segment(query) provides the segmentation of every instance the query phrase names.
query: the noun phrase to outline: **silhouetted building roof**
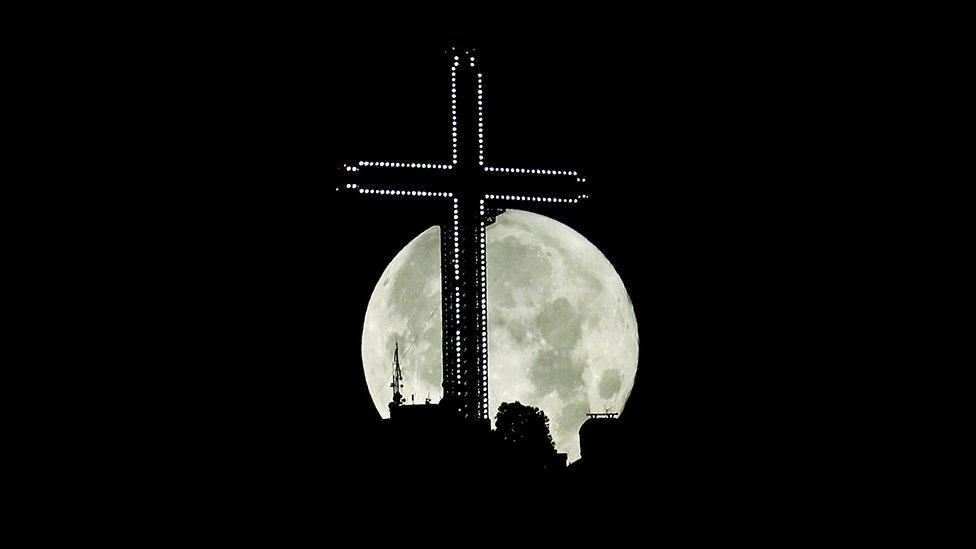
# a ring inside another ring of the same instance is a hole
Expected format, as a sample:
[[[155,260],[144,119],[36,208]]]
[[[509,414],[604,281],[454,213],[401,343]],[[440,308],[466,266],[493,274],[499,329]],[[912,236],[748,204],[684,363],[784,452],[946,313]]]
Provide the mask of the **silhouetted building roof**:
[[[622,425],[618,419],[607,417],[591,417],[580,427],[580,442],[582,461],[588,463],[600,463],[620,457],[623,442]]]

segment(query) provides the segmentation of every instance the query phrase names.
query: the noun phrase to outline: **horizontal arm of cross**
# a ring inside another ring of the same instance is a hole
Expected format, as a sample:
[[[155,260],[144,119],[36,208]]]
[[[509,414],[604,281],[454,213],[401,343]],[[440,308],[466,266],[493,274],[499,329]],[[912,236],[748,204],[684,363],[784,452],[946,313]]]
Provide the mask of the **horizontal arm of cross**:
[[[354,193],[365,195],[377,195],[431,197],[449,197],[454,187],[450,178],[457,172],[447,165],[423,164],[410,164],[383,162],[381,166],[360,166],[353,164],[345,164],[339,170],[339,185],[336,189],[337,192]]]
[[[396,167],[396,163],[391,163],[389,168],[384,161],[383,166],[360,167],[348,164],[340,168],[340,183],[336,190],[351,194],[387,197],[447,198],[464,195],[483,197],[491,196],[495,201],[577,204],[589,196],[584,194],[585,180],[579,172],[569,171],[503,168],[466,174],[463,170],[432,168],[408,168]]]
[[[344,166],[345,171],[350,172],[355,172],[360,171],[364,168],[395,168],[447,170],[453,169],[452,165],[446,164],[415,163],[391,162],[387,161],[359,161]]]
[[[521,197],[539,198],[538,202],[548,202],[543,198],[579,199],[584,192],[588,192],[587,186],[583,177],[579,175],[573,176],[573,172],[562,172],[568,175],[504,172],[499,171],[481,174],[478,188],[482,196],[491,195],[497,197],[509,196],[513,200],[517,200]]]
[[[492,166],[484,166],[484,172],[493,173],[517,175],[531,175],[554,176],[571,177],[575,178],[577,182],[586,182],[585,178],[579,171],[563,170],[535,169],[533,168],[519,168]]]

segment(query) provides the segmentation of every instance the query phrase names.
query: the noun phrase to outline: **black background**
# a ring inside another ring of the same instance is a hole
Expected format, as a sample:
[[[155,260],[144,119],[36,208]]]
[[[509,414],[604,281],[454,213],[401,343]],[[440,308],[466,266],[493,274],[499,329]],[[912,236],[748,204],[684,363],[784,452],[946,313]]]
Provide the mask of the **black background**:
[[[503,31],[460,36],[381,32],[360,28],[325,33],[301,26],[210,45],[179,70],[183,79],[164,83],[158,118],[181,136],[165,145],[163,155],[176,160],[158,168],[160,202],[180,204],[153,237],[181,261],[151,264],[163,343],[153,355],[153,426],[147,453],[180,465],[173,477],[202,479],[223,496],[267,490],[333,490],[348,479],[375,480],[384,474],[359,466],[378,416],[368,396],[360,356],[362,325],[369,296],[386,265],[407,242],[433,224],[430,211],[399,205],[340,200],[335,192],[340,164],[358,159],[448,162],[448,77],[445,48],[478,48],[486,89],[486,147],[489,163],[575,169],[586,173],[595,200],[577,211],[552,214],[594,242],[617,269],[633,301],[641,337],[639,374],[623,418],[630,426],[634,453],[647,458],[646,465],[627,472],[626,492],[654,486],[692,498],[701,492],[731,498],[747,493],[806,493],[822,483],[869,465],[858,457],[865,441],[887,427],[864,397],[880,366],[865,344],[872,336],[873,281],[861,267],[884,239],[856,231],[865,173],[846,164],[869,144],[861,126],[860,64],[809,31],[793,37],[800,27],[730,27],[712,19],[673,26],[661,21],[531,38],[510,36]]]

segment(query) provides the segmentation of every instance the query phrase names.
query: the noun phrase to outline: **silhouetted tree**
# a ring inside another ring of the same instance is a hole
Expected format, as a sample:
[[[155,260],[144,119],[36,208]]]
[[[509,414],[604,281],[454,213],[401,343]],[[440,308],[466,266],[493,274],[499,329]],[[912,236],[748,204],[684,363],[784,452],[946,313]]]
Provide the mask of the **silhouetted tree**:
[[[533,456],[543,461],[549,460],[556,452],[549,428],[549,420],[543,411],[537,408],[523,405],[517,401],[513,403],[501,403],[496,418],[496,434],[506,444],[520,452]]]

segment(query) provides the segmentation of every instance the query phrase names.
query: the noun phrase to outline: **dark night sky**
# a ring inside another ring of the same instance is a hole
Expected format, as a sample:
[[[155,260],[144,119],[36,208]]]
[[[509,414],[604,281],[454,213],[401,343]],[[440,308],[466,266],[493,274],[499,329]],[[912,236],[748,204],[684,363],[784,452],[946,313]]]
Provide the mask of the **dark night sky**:
[[[846,209],[859,173],[839,169],[858,138],[858,127],[839,129],[854,100],[842,92],[854,84],[828,70],[803,41],[788,41],[789,29],[752,36],[725,31],[654,24],[659,33],[569,33],[556,39],[476,38],[458,45],[479,48],[486,81],[486,135],[489,160],[498,164],[574,168],[586,173],[596,199],[587,208],[555,216],[594,242],[616,267],[633,300],[642,339],[639,375],[625,417],[645,453],[664,460],[657,470],[682,463],[686,473],[698,465],[716,475],[737,468],[784,467],[798,456],[830,458],[841,446],[819,444],[846,419],[844,403],[878,367],[861,352],[847,352],[863,333],[866,303],[857,296],[872,282],[858,273],[867,241],[850,235]],[[414,236],[432,225],[433,211],[403,206],[339,202],[334,193],[338,165],[356,159],[448,161],[446,120],[448,75],[442,52],[452,37],[378,38],[365,32],[328,36],[298,28],[226,55],[215,53],[192,64],[193,81],[172,91],[191,97],[195,132],[171,146],[177,156],[204,160],[178,172],[183,185],[173,191],[203,220],[179,225],[186,265],[167,278],[166,290],[192,304],[174,338],[172,383],[192,380],[189,399],[202,402],[174,415],[193,425],[193,439],[210,445],[212,430],[269,460],[293,455],[305,467],[344,444],[352,448],[377,419],[363,378],[358,346],[369,293],[390,259]]]

